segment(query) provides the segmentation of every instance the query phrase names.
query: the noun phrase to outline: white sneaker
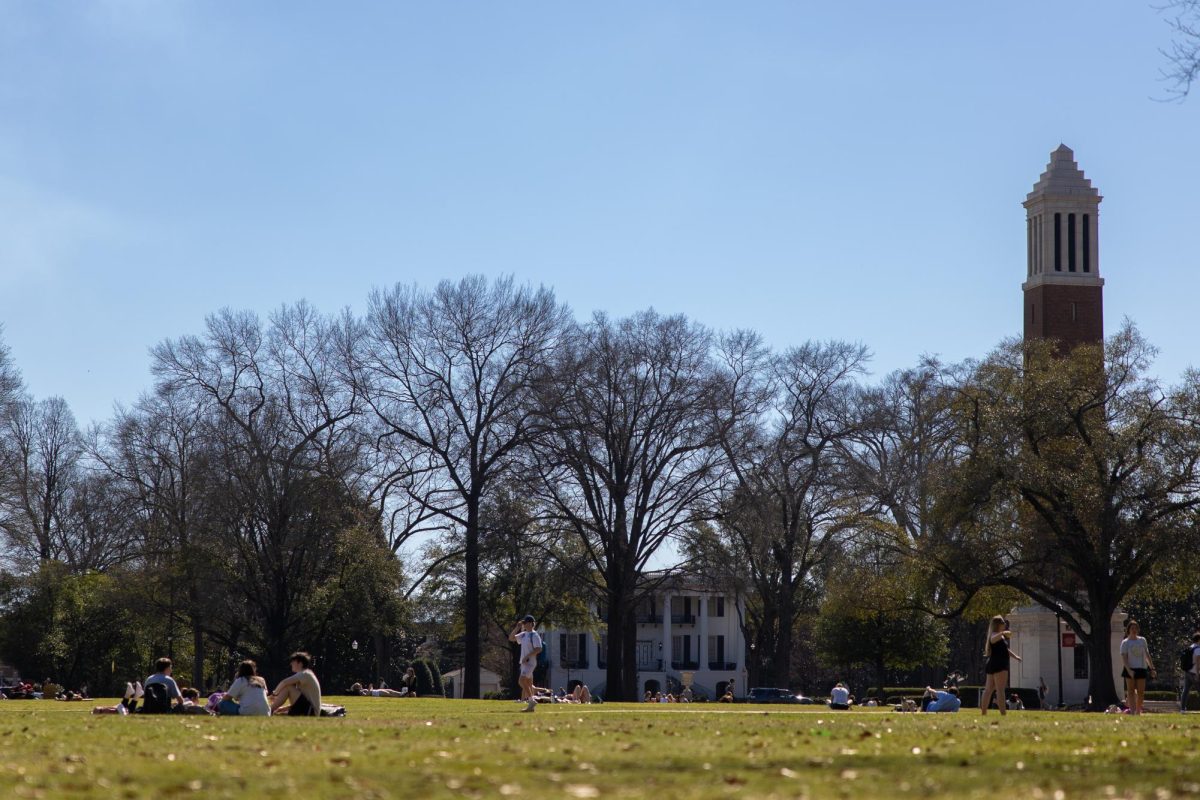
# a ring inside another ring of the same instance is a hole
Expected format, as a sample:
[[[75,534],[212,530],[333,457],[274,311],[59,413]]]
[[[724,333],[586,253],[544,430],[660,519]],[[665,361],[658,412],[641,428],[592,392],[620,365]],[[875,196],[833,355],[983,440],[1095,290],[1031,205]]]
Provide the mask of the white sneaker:
[[[131,683],[127,682],[125,692],[122,699],[128,700],[133,698],[134,694],[134,689]]]
[[[141,681],[136,681],[134,687],[134,697],[139,700],[143,698],[144,694],[144,690]]]

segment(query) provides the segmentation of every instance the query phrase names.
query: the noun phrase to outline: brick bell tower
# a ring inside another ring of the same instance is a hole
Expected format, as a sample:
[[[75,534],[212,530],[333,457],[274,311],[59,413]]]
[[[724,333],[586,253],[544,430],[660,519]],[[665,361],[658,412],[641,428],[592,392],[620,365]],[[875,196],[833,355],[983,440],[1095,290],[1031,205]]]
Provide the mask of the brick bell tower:
[[[1098,207],[1102,197],[1078,167],[1071,149],[1061,143],[1053,152],[1049,164],[1023,203],[1027,213],[1027,279],[1024,283],[1024,339],[1057,339],[1069,348],[1079,344],[1094,344],[1103,342],[1103,279],[1099,276],[1098,240]]]

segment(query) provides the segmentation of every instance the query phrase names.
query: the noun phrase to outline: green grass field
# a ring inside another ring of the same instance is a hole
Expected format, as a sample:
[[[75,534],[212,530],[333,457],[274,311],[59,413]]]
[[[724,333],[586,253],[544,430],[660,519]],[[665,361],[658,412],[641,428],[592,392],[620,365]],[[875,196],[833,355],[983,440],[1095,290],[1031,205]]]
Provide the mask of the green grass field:
[[[134,718],[90,715],[91,703],[12,701],[0,703],[0,797],[88,798],[181,796],[278,798],[575,797],[725,798],[729,797],[892,798],[993,797],[1009,798],[1200,797],[1200,716],[1152,715],[1139,718],[1045,712],[939,715],[897,714],[882,710],[835,713],[825,710],[737,705],[541,707],[533,714],[521,714],[514,703],[348,698],[346,719],[250,719],[183,716]]]

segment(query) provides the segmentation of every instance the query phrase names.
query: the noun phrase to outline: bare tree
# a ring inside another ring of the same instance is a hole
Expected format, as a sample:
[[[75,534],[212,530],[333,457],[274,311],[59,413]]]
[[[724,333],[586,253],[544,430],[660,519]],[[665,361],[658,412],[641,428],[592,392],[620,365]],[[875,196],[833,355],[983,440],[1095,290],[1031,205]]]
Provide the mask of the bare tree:
[[[723,540],[728,563],[736,563],[747,572],[755,600],[748,606],[748,626],[755,636],[760,678],[782,686],[790,682],[794,627],[800,610],[813,602],[820,589],[814,582],[815,572],[836,550],[852,524],[840,453],[846,442],[860,427],[855,404],[858,389],[855,379],[862,371],[868,355],[863,346],[838,342],[805,344],[773,357],[763,350],[754,336],[742,335],[728,339],[722,349],[730,386],[743,386],[743,391],[730,393],[725,414],[732,424],[718,426],[729,486],[719,506],[717,532]]]
[[[219,619],[207,599],[223,590],[215,575],[213,566],[222,562],[211,519],[211,506],[215,503],[208,452],[212,444],[208,435],[211,422],[206,400],[191,390],[163,391],[144,396],[131,410],[119,409],[111,425],[93,444],[94,459],[102,464],[118,490],[136,507],[141,530],[140,550],[144,565],[162,570],[171,586],[164,611],[172,615],[181,612],[193,636],[193,685],[203,685],[206,625],[211,629]],[[183,593],[182,610],[176,604],[176,587]]]
[[[378,441],[401,455],[395,475],[403,481],[417,480],[418,490],[402,484],[407,510],[421,526],[427,524],[431,510],[462,529],[464,574],[464,697],[479,697],[480,637],[480,507],[490,487],[509,470],[517,451],[528,443],[536,428],[530,394],[533,383],[544,373],[566,329],[569,315],[550,290],[516,286],[510,277],[489,284],[482,276],[471,276],[456,283],[442,282],[432,293],[401,285],[372,294],[363,337],[347,350],[350,374],[382,426]]]
[[[30,564],[64,557],[69,536],[68,511],[73,483],[80,477],[83,441],[72,413],[63,399],[55,397],[39,401],[25,399],[16,404],[7,420],[6,446],[3,451],[5,472],[9,474],[12,486],[8,507],[0,517],[0,526],[20,560]]]
[[[607,628],[606,699],[631,700],[636,696],[636,603],[649,586],[645,577],[649,560],[671,539],[706,516],[717,481],[719,458],[713,408],[717,406],[720,383],[712,363],[712,337],[708,330],[680,316],[664,317],[649,310],[616,322],[597,314],[557,364],[554,379],[542,388],[542,415],[551,434],[537,444],[540,493],[553,518],[584,547],[593,571],[584,576],[605,601]]]
[[[223,478],[215,490],[221,497],[214,524],[227,533],[226,543],[242,571],[237,587],[242,603],[262,625],[262,644],[272,669],[286,662],[287,650],[299,640],[316,638],[318,631],[308,610],[314,592],[335,573],[335,540],[340,531],[368,523],[361,500],[352,491],[358,467],[351,426],[359,411],[359,397],[352,386],[341,381],[338,323],[323,317],[303,303],[276,311],[266,329],[253,314],[224,311],[208,317],[206,335],[163,342],[152,350],[153,370],[163,393],[182,393],[205,407],[214,469]]]
[[[1200,0],[1168,0],[1157,8],[1168,15],[1168,22],[1174,37],[1170,46],[1160,51],[1168,63],[1162,71],[1162,78],[1171,84],[1168,93],[1175,99],[1182,100],[1187,97],[1194,82],[1200,75]]]

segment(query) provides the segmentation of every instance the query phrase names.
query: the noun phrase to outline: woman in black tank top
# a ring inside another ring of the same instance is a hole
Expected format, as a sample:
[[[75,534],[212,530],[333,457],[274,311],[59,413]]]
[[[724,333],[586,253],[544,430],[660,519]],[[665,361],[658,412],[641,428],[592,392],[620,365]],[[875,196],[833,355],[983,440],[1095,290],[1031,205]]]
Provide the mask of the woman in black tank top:
[[[994,695],[1001,714],[1005,715],[1007,710],[1005,701],[1010,665],[1010,657],[1020,661],[1021,657],[1011,650],[1010,643],[1011,634],[1003,617],[998,615],[991,620],[985,648],[985,664],[986,680],[980,701],[981,714],[986,714]]]

